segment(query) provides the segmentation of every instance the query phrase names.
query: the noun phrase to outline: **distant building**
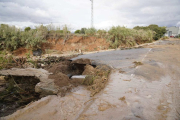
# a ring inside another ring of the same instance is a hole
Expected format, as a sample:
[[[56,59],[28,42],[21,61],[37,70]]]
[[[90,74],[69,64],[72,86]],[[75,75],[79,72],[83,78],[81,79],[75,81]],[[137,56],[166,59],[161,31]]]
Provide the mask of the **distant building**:
[[[176,26],[172,27],[167,27],[166,30],[167,31],[164,36],[171,37],[178,37],[176,36],[180,35],[180,27],[174,27]]]

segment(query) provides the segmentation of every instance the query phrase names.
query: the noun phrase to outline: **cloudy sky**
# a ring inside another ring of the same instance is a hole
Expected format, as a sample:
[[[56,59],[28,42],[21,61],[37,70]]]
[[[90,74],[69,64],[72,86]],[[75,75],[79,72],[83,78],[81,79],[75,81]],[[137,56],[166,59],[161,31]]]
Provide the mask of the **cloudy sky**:
[[[33,27],[40,24],[48,24],[53,23],[54,25],[61,26],[65,24],[71,27],[72,30],[79,29],[83,27],[90,27],[91,23],[91,0],[0,0],[0,24],[4,23],[8,24],[15,25],[22,28],[29,26]],[[180,0],[94,0],[94,25],[96,28],[107,29],[112,26],[118,26],[116,25],[125,26],[131,28],[138,25],[143,26],[151,24],[156,24],[160,26],[180,26]]]

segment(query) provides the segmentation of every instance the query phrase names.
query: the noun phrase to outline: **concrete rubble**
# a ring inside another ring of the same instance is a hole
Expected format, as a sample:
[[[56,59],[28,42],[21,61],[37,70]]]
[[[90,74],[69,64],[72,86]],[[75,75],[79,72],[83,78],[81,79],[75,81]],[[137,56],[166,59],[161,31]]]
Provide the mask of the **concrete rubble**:
[[[58,92],[59,87],[55,85],[54,81],[53,79],[49,79],[48,76],[52,73],[50,73],[47,71],[43,69],[27,68],[25,69],[14,68],[6,70],[1,70],[0,73],[0,75],[5,76],[26,76],[35,77],[39,79],[40,81],[35,87],[35,92],[47,95],[51,95],[59,93]]]

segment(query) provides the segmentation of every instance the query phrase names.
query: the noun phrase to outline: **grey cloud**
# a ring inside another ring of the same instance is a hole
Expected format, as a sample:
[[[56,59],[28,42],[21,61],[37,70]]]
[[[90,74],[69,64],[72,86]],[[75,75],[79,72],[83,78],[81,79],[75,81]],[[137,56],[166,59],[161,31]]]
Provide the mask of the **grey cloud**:
[[[20,4],[13,2],[0,2],[0,21],[4,21],[9,22],[11,21],[16,22],[14,21],[20,22],[24,22],[41,23],[49,23],[53,21],[53,19],[52,19],[47,11],[39,8],[32,8],[28,6],[21,6]]]
[[[118,12],[121,16],[117,19],[119,19],[122,17],[124,17],[132,20],[131,23],[132,24],[136,25],[137,24],[157,24],[161,26],[175,26],[180,20],[180,1],[178,0],[170,0],[172,1],[166,0],[135,0],[137,1],[129,0],[123,1],[118,1],[111,4],[115,10],[120,11]]]
[[[106,28],[113,25],[119,25],[123,26],[124,25],[128,27],[133,27],[137,25],[142,25],[157,24],[161,26],[180,26],[180,0],[134,0],[94,0],[94,21],[95,27],[100,28]],[[71,24],[73,28],[77,29],[83,27],[90,27],[91,13],[91,2],[88,0],[77,0],[79,1],[71,0],[40,0],[42,1],[34,0],[0,0],[0,21],[5,22],[21,22],[42,23],[46,24],[51,23]]]

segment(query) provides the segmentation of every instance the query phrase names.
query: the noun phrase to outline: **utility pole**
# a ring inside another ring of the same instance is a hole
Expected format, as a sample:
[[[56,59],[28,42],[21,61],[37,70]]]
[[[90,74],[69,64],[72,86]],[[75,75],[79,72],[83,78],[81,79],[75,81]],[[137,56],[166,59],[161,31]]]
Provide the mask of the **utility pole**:
[[[95,27],[93,25],[93,0],[89,0],[91,1],[91,28]]]

